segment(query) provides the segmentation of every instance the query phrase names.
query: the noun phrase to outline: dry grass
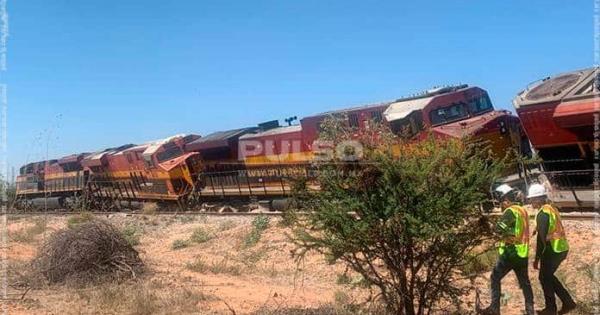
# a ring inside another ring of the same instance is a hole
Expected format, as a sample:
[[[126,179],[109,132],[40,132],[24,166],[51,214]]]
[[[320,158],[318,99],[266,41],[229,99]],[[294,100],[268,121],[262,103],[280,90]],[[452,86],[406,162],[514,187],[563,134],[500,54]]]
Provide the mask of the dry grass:
[[[243,248],[248,248],[253,246],[257,244],[260,240],[262,234],[269,226],[270,219],[266,216],[260,215],[255,218],[252,222],[252,229],[249,233],[245,238],[243,244]]]
[[[182,249],[188,247],[189,247],[190,243],[188,240],[178,239],[172,242],[171,249],[176,250]]]
[[[223,232],[231,229],[237,226],[237,224],[235,221],[228,219],[227,220],[220,222],[218,230],[221,232]]]
[[[190,241],[197,243],[204,243],[212,239],[213,237],[210,232],[206,230],[206,229],[200,226],[195,229],[190,237]]]
[[[265,260],[267,255],[268,255],[268,249],[265,247],[261,247],[255,250],[247,250],[240,252],[239,257],[240,255],[239,260],[245,265],[250,268],[255,268],[257,264],[261,261]]]
[[[164,290],[164,284],[140,281],[118,284],[108,283],[86,290],[80,290],[78,293],[80,298],[86,301],[89,310],[94,314],[129,314],[136,315],[159,314],[197,314],[202,313],[201,303],[213,299],[199,290],[187,287],[183,287],[175,290]]]
[[[480,253],[476,253],[471,255],[466,258],[464,264],[460,268],[461,270],[466,276],[473,277],[479,276],[486,272],[491,271],[496,263],[498,257],[497,250],[494,248],[486,250]]]
[[[67,226],[70,228],[74,228],[79,225],[83,223],[88,222],[94,219],[94,215],[90,212],[86,211],[83,211],[78,214],[70,217],[69,217],[67,221]]]
[[[9,234],[9,238],[13,241],[21,243],[30,243],[34,241],[36,236],[41,234],[45,232],[47,228],[47,221],[43,218],[36,218],[33,225],[11,233]]]
[[[188,270],[200,273],[205,273],[209,272],[215,274],[225,274],[227,275],[238,276],[242,274],[242,267],[236,264],[231,262],[231,260],[226,257],[221,260],[215,260],[211,263],[207,263],[201,256],[197,256],[195,260],[185,265]]]
[[[358,303],[349,295],[345,292],[341,291],[336,291],[334,294],[334,301],[331,303],[324,304],[317,307],[311,307],[305,308],[288,306],[284,303],[280,303],[277,307],[264,307],[251,314],[260,315],[327,315],[384,315],[388,314],[382,304],[377,302],[367,303]]]
[[[142,212],[145,215],[154,215],[158,212],[158,208],[159,208],[157,204],[152,202],[147,202],[143,204],[141,213]]]
[[[197,256],[193,261],[186,264],[186,268],[189,270],[200,273],[204,273],[208,271],[208,265],[201,256]]]
[[[138,226],[133,224],[129,224],[124,227],[121,232],[122,232],[123,236],[131,246],[136,246],[140,244],[140,239],[143,232],[141,227]]]
[[[48,284],[42,278],[38,285],[31,285],[38,281],[30,271],[27,263],[36,253],[37,242],[31,244],[15,243],[8,248],[9,264],[9,295],[18,299],[28,288],[32,288],[23,300],[11,302],[14,308],[8,308],[10,314],[232,314],[223,301],[227,302],[238,314],[329,314],[333,315],[366,314],[383,314],[377,302],[366,302],[370,293],[369,284],[363,277],[349,270],[344,276],[345,267],[337,262],[329,266],[322,255],[311,254],[299,264],[288,254],[293,247],[285,235],[290,229],[279,226],[278,219],[271,218],[270,226],[251,247],[244,247],[244,242],[250,232],[256,228],[250,217],[208,217],[207,222],[201,222],[202,217],[197,216],[194,224],[179,216],[130,216],[112,215],[108,220],[115,223],[123,233],[141,237],[141,243],[135,247],[150,270],[135,280],[128,280],[117,283],[102,282],[95,285],[76,286]],[[598,302],[592,298],[591,286],[598,269],[597,262],[589,254],[595,244],[591,233],[571,223],[570,230],[577,230],[579,234],[572,233],[573,252],[561,268],[566,271],[568,289],[574,289],[581,309],[572,314],[592,314]],[[507,293],[502,311],[506,315],[522,314],[522,294],[512,274],[503,281],[503,292]],[[474,279],[475,286],[481,290],[484,304],[488,302],[489,272],[483,272]],[[21,233],[35,225],[39,217],[29,217],[17,222],[12,221],[9,230]],[[190,239],[198,225],[214,238],[198,246]],[[537,301],[543,308],[543,299],[536,273],[531,270],[530,275]],[[481,258],[471,269],[486,270],[494,260],[495,253],[489,253],[489,257]],[[48,221],[48,231],[65,225],[68,217],[59,217]],[[171,251],[171,241],[180,239],[188,247],[177,251]],[[467,314],[467,303],[474,301],[474,296],[466,296],[462,314]],[[437,310],[433,314],[452,314],[449,306],[447,313]]]

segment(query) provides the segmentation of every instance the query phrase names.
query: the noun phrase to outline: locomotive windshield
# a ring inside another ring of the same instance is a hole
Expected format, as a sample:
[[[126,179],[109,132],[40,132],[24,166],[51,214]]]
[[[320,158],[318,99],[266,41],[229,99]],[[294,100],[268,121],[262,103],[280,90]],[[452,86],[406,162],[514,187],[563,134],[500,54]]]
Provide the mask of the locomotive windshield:
[[[161,152],[156,155],[157,159],[159,163],[161,163],[165,161],[173,159],[182,155],[183,155],[183,152],[180,147],[179,147],[173,143],[169,143],[164,146],[164,151]]]
[[[493,107],[489,98],[486,94],[482,96],[471,100],[466,103],[462,102],[453,104],[449,106],[440,108],[435,110],[430,113],[431,125],[439,125],[449,123],[468,118],[472,116],[477,116],[486,112],[493,110]]]
[[[469,112],[473,115],[475,115],[483,113],[489,111],[493,109],[493,107],[489,98],[489,96],[485,95],[478,98],[471,100],[468,104]]]
[[[458,103],[447,107],[440,108],[435,110],[430,113],[430,117],[432,125],[437,125],[451,122],[459,120],[468,117],[468,112],[465,107],[465,103]]]

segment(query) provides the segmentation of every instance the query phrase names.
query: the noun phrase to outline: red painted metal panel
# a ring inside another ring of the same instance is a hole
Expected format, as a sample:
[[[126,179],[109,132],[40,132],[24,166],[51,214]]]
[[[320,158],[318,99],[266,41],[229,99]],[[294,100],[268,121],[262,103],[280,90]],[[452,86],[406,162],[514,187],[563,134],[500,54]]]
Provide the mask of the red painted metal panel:
[[[600,107],[600,100],[596,101],[588,101],[581,102],[575,102],[563,103],[557,106],[554,112],[553,117],[557,125],[566,128],[585,126],[591,126],[594,121],[594,113],[600,112],[596,107]]]
[[[528,137],[535,148],[562,145],[570,143],[576,143],[578,139],[576,134],[568,129],[563,128],[558,125],[553,118],[556,109],[558,104],[556,101],[552,103],[548,103],[536,105],[531,105],[519,108],[517,111]]]

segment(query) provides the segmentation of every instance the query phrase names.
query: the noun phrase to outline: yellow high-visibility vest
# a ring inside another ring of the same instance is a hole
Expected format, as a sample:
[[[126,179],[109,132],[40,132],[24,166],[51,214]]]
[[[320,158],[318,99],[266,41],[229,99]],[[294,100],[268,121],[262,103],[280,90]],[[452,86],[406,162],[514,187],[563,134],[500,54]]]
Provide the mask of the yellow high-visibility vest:
[[[501,256],[506,250],[506,246],[510,244],[515,246],[518,256],[522,258],[527,258],[529,253],[529,216],[526,210],[522,207],[517,205],[513,205],[505,210],[505,211],[511,211],[511,212],[515,218],[515,223],[513,236],[500,242],[498,250]]]
[[[552,250],[556,253],[560,253],[569,250],[569,247],[563,225],[562,224],[560,215],[559,211],[550,204],[546,204],[539,209],[538,216],[543,212],[549,216],[549,224],[547,236],[546,241],[550,242]]]

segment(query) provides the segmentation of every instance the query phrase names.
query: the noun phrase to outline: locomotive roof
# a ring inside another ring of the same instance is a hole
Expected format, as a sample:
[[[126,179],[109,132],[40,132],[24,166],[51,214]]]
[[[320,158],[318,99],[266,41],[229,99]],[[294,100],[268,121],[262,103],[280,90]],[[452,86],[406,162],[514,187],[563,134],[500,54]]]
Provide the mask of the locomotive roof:
[[[324,116],[340,114],[349,113],[347,112],[361,111],[371,109],[379,108],[380,107],[387,106],[395,101],[387,101],[385,102],[375,103],[364,105],[357,106],[343,109],[335,110],[324,112],[315,115],[304,117],[306,118]]]
[[[220,131],[214,132],[204,137],[198,139],[190,143],[190,144],[201,143],[218,140],[226,140],[246,132],[250,132],[257,129],[256,127],[251,127],[247,128],[242,128],[223,131]]]
[[[258,129],[255,127],[248,127],[246,128],[242,128],[215,132],[210,134],[206,136],[195,140],[187,144],[188,150],[198,150],[214,148],[218,147],[229,146],[228,141],[235,138],[240,136],[246,133],[253,132]]]
[[[384,113],[385,118],[388,122],[403,119],[412,113],[416,111],[422,110],[437,96],[449,93],[466,90],[472,88],[467,85],[460,85],[458,86],[452,86],[433,89],[429,90],[422,94],[414,97],[410,97],[397,100],[388,107]]]
[[[435,96],[458,91],[459,90],[463,90],[470,87],[466,84],[462,84],[460,85],[455,85],[433,88],[418,94],[400,98],[395,100],[369,104],[365,105],[330,111],[325,112],[315,115],[306,117],[306,118],[323,116],[328,115],[342,114],[356,111],[360,111],[393,105],[398,104],[397,111],[399,106],[413,106],[420,107],[415,104],[421,104],[429,101]],[[393,119],[399,119],[398,117]]]
[[[148,147],[146,149],[143,153],[143,155],[150,155],[156,152],[161,146],[174,140],[179,138],[183,138],[187,135],[183,134],[178,134],[173,136],[172,136],[147,143]]]
[[[434,97],[433,95],[429,97],[413,99],[402,101],[392,103],[386,110],[383,114],[388,122],[397,120],[405,118],[413,112],[419,110],[421,110],[427,106]]]
[[[566,101],[575,100],[588,97],[599,94],[598,87],[598,80],[599,68],[594,67],[572,71],[559,74],[536,81],[531,84],[524,90],[518,93],[513,101],[513,105],[517,108],[530,105],[559,101]]]
[[[254,133],[246,134],[240,137],[240,139],[245,139],[258,137],[275,135],[302,131],[302,129],[301,125],[295,125],[291,126],[287,126],[279,127],[260,132]]]

